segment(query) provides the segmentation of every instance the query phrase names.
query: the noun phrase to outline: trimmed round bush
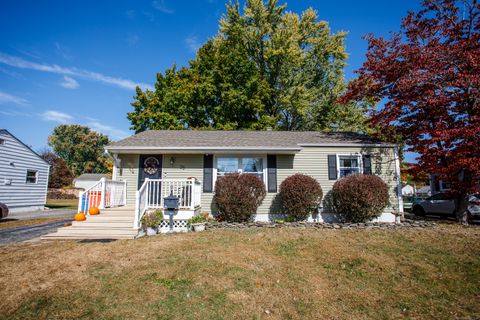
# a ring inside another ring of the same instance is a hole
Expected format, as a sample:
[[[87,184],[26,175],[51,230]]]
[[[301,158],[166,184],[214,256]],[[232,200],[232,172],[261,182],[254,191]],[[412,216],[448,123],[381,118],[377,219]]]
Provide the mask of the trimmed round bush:
[[[310,214],[315,213],[319,206],[320,206],[323,194],[320,184],[313,178],[307,175],[297,173],[285,179],[280,186],[280,195],[284,212],[295,220],[299,221],[307,219]]]
[[[265,197],[266,193],[264,182],[258,177],[254,175],[233,173],[217,179],[215,187],[214,200],[218,208],[219,214],[222,219],[231,222],[241,222],[248,221],[257,210]]]
[[[383,210],[389,203],[389,190],[388,186],[382,179],[377,176],[369,175],[357,174],[345,177],[337,181],[332,188],[332,201],[333,209],[348,222],[365,222],[380,216]]]

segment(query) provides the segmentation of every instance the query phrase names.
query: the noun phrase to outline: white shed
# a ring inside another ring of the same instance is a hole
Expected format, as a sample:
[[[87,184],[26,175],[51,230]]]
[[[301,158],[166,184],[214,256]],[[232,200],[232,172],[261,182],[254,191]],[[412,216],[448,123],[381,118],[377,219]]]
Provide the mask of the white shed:
[[[405,196],[410,196],[414,194],[414,187],[410,186],[412,185],[407,184],[402,187],[402,195]]]
[[[11,212],[43,209],[46,202],[49,172],[50,165],[28,146],[5,129],[0,129],[0,202],[6,204]]]
[[[75,188],[86,190],[88,188],[92,186],[96,183],[102,178],[104,178],[109,179],[110,177],[106,174],[85,173],[84,173],[73,180]]]

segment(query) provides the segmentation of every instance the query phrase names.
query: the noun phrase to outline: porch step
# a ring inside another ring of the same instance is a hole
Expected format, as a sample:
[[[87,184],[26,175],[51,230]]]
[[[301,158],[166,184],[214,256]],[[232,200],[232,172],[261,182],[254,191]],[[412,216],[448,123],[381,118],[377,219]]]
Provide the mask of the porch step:
[[[127,220],[129,221],[111,221],[107,220],[103,221],[91,221],[89,222],[88,220],[83,222],[75,221],[72,222],[72,226],[78,228],[93,228],[97,227],[104,228],[132,228],[133,226],[133,221]]]
[[[41,239],[134,239],[138,234],[138,230],[133,229],[134,215],[134,207],[118,207],[116,208],[103,209],[99,215],[87,215],[87,220],[83,221],[73,221],[71,226],[59,228],[56,232],[42,236]]]
[[[57,234],[71,235],[75,234],[76,235],[130,235],[134,236],[137,235],[138,231],[132,228],[126,229],[128,228],[123,228],[118,229],[112,228],[103,228],[99,227],[95,228],[80,228],[71,226],[69,227],[64,227],[57,230]]]

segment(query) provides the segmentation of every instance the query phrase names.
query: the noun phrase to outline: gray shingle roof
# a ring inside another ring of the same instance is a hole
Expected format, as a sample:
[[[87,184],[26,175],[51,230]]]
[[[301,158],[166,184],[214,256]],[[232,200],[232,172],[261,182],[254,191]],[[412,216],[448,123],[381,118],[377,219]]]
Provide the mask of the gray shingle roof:
[[[105,174],[86,173],[82,174],[73,180],[78,181],[92,180],[96,181],[100,180],[102,178],[108,178],[110,177],[106,174]]]
[[[225,131],[181,130],[148,130],[111,144],[106,147],[107,150],[124,149],[131,148],[135,149],[148,148],[158,148],[162,149],[175,148],[192,148],[235,149],[250,148],[259,149],[263,148],[268,149],[299,149],[303,146],[307,145],[335,145],[356,144],[360,145],[377,144],[389,145],[378,140],[363,134],[339,132],[335,133],[329,133],[313,131]]]

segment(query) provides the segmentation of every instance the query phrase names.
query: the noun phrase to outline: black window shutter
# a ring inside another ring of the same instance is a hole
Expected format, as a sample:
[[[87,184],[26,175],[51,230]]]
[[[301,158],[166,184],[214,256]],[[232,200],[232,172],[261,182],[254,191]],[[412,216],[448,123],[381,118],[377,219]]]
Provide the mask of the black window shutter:
[[[212,193],[213,191],[213,155],[204,155],[204,164],[203,185],[203,192],[208,193]]]
[[[370,155],[364,155],[363,158],[363,173],[367,175],[371,175],[372,174],[371,157]]]
[[[268,192],[276,193],[277,191],[277,166],[276,155],[267,155],[267,175],[268,187],[267,185]]]
[[[337,178],[337,166],[336,155],[328,155],[328,174],[329,180],[336,180]]]

